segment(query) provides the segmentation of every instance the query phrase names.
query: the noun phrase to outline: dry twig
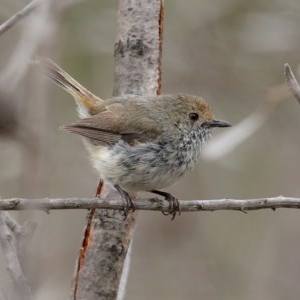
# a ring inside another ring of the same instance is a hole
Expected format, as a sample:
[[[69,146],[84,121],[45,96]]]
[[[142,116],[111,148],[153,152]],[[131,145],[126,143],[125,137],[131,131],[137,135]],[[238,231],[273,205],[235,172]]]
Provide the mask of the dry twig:
[[[23,271],[19,260],[14,238],[13,237],[9,229],[6,224],[4,214],[0,212],[0,244],[2,248],[8,271],[11,278],[14,284],[14,297],[17,299],[21,299],[28,300],[32,299],[31,290],[26,278],[23,273]]]
[[[12,198],[10,199],[4,199],[0,200],[0,210],[42,210],[47,212],[51,210],[66,209],[92,209],[96,208],[116,210],[123,210],[123,201],[120,199],[116,200],[97,198],[75,198],[53,199],[46,198],[34,199]],[[185,212],[227,210],[237,210],[245,212],[251,210],[286,208],[300,208],[300,198],[295,198],[289,197],[280,196],[276,197],[251,199],[245,199],[241,200],[237,199],[225,199],[203,200],[180,200],[181,211]],[[168,211],[169,207],[169,202],[165,200],[157,198],[150,198],[146,199],[136,199],[136,210]]]
[[[37,226],[37,223],[32,221],[25,221],[25,223],[21,225],[8,213],[3,211],[2,215],[5,223],[11,232],[14,236],[16,245],[16,248],[21,265],[24,263],[24,259],[26,252],[26,250],[30,241],[34,234],[35,230]]]
[[[31,2],[21,10],[11,17],[6,21],[2,24],[0,26],[0,36],[21,20],[33,11],[36,7],[38,3],[39,2],[35,0]]]
[[[294,75],[290,66],[286,63],[284,66],[284,73],[286,81],[286,83],[290,91],[298,102],[300,105],[300,88],[298,83]]]

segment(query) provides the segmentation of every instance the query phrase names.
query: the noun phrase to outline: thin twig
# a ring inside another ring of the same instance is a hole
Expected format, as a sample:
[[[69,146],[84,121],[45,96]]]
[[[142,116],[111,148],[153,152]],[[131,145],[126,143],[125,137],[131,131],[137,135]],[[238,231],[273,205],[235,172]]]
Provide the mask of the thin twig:
[[[23,273],[18,257],[14,239],[9,229],[5,223],[4,216],[3,218],[3,213],[0,213],[0,244],[2,248],[8,271],[13,282],[15,287],[14,292],[19,299],[29,300],[32,299],[31,290],[26,278]]]
[[[16,237],[20,235],[22,230],[22,226],[13,218],[11,216],[9,213],[4,213],[3,212],[2,217],[5,223],[10,230]]]
[[[12,198],[10,199],[0,199],[0,210],[42,210],[47,212],[51,210],[66,209],[92,209],[96,208],[118,210],[123,210],[123,204],[122,200],[110,200],[98,198],[63,198],[54,199],[44,198],[34,199]],[[289,197],[280,196],[276,197],[251,199],[238,200],[240,199],[225,199],[203,200],[180,200],[181,211],[187,212],[198,211],[232,210],[246,211],[262,209],[293,208],[300,208],[300,198],[295,198]],[[169,202],[165,200],[157,198],[149,198],[147,199],[136,199],[135,204],[137,210],[168,211],[169,207]]]
[[[17,87],[19,82],[24,76],[29,65],[28,63],[30,58],[36,53],[37,49],[43,45],[50,45],[57,28],[57,22],[56,22],[57,15],[53,13],[56,12],[56,3],[58,0],[55,1],[47,0],[37,1],[38,4],[32,15],[27,19],[22,28],[22,34],[5,67],[1,69],[0,84],[6,91],[11,92]],[[62,8],[58,4],[57,7]]]
[[[37,226],[37,223],[29,220],[25,221],[24,224],[20,225],[8,212],[2,212],[2,216],[5,223],[14,236],[15,238],[17,252],[21,265],[23,265],[27,248],[30,241],[34,234],[35,230]]]
[[[31,2],[26,6],[14,15],[7,20],[2,24],[0,26],[0,36],[21,20],[33,11],[36,7],[38,3],[39,2],[35,0]]]
[[[284,66],[284,73],[286,81],[286,83],[290,91],[298,102],[300,105],[300,88],[298,83],[294,75],[290,66],[286,63]]]

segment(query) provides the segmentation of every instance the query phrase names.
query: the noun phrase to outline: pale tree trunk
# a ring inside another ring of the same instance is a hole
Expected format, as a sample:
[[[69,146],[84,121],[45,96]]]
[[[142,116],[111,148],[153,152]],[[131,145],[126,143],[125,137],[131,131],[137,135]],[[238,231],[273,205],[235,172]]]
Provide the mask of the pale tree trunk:
[[[76,266],[69,299],[83,300],[110,299],[122,299],[124,295],[124,287],[126,283],[126,276],[121,279],[125,258],[127,267],[129,261],[126,257],[133,234],[136,222],[137,213],[129,213],[125,222],[122,211],[104,210],[97,209],[91,211],[87,219],[87,223],[79,256]],[[139,95],[155,95],[160,93],[160,65],[162,40],[163,0],[121,0],[119,4],[118,23],[118,29],[115,46],[115,70],[114,95],[134,94]],[[111,199],[120,198],[118,194],[108,186],[104,186],[101,193],[101,197]],[[118,294],[118,290],[122,290],[122,295]]]

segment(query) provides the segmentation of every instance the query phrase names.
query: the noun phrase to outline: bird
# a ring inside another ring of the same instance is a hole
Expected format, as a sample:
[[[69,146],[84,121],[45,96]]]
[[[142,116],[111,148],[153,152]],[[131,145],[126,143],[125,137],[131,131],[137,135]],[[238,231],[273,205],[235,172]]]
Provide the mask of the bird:
[[[150,192],[164,197],[169,203],[169,210],[163,214],[171,214],[173,220],[177,214],[180,214],[180,206],[178,198],[167,192],[160,190],[171,185],[194,168],[198,161],[203,147],[210,138],[214,128],[232,126],[228,121],[216,120],[212,109],[200,96],[186,94],[140,95],[121,95],[104,100],[96,96],[75,80],[49,58],[37,58],[43,64],[46,76],[74,97],[77,107],[78,115],[80,119],[72,124],[63,126],[62,129],[81,136],[88,151],[91,162],[100,177],[100,183],[106,182],[113,186],[120,194],[124,202],[124,212],[125,218],[130,210],[135,210],[135,204],[131,193],[142,191]]]

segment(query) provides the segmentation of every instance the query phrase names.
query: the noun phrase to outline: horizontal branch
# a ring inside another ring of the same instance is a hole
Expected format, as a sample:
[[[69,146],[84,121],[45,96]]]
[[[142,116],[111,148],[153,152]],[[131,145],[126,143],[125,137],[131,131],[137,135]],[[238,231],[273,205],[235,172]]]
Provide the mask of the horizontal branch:
[[[123,209],[123,202],[120,200],[109,200],[98,198],[75,198],[53,199],[46,198],[34,199],[13,198],[9,199],[0,199],[0,210],[41,210],[45,211],[61,209],[92,209],[97,208],[119,210]],[[237,210],[245,212],[251,210],[265,209],[290,208],[300,208],[300,198],[295,198],[280,196],[276,197],[240,200],[234,199],[200,200],[180,200],[181,211],[191,212],[192,211],[204,211],[227,210]],[[169,202],[165,200],[157,198],[149,198],[147,199],[137,199],[135,202],[137,210],[144,210],[163,211],[167,212],[169,209]]]

